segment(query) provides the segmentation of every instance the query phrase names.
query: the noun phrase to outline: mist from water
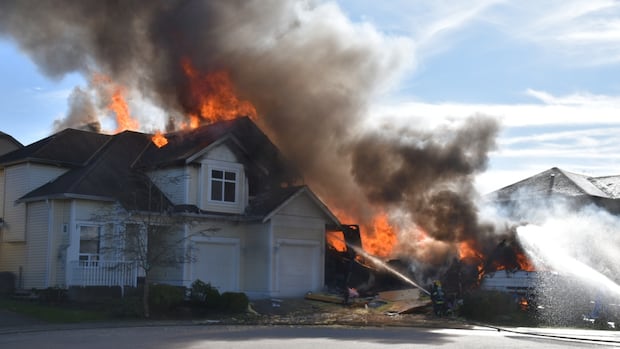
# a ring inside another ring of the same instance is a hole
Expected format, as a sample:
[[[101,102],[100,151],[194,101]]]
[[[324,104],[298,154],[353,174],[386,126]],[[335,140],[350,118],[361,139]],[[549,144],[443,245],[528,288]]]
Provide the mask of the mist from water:
[[[620,247],[620,220],[602,209],[592,206],[576,211],[570,211],[555,207],[548,212],[547,218],[539,221],[535,224],[527,224],[517,228],[517,238],[534,264],[538,273],[538,283],[536,287],[536,296],[538,304],[542,305],[540,312],[541,320],[551,324],[560,325],[571,324],[589,314],[592,310],[595,300],[611,308],[610,304],[620,302],[620,286],[617,282],[620,278],[620,256],[617,252]]]

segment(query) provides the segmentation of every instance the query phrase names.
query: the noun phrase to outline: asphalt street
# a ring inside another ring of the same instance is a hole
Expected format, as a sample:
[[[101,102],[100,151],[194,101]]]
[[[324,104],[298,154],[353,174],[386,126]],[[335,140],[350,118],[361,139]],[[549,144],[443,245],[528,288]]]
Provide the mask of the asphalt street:
[[[425,348],[434,347],[457,348],[568,348],[589,348],[620,345],[620,340],[615,331],[589,331],[581,330],[577,333],[571,330],[538,330],[538,335],[527,334],[531,329],[514,329],[502,330],[486,327],[474,327],[470,329],[452,329],[393,327],[351,327],[329,326],[325,327],[307,326],[235,326],[213,325],[178,325],[174,326],[147,326],[80,328],[48,330],[43,329],[6,332],[0,335],[0,348],[14,349],[29,348],[70,349],[87,347],[91,349],[151,348],[156,349],[181,348],[185,349],[212,348],[277,348],[314,349],[318,347],[346,349],[383,348]]]

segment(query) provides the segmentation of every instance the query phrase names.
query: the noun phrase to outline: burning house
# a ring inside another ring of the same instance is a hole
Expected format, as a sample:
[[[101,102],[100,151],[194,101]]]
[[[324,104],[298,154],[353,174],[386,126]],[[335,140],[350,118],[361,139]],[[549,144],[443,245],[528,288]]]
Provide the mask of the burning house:
[[[298,296],[324,287],[325,226],[340,226],[339,221],[307,186],[299,185],[299,175],[284,160],[278,150],[249,118],[240,118],[190,130],[166,134],[167,144],[160,148],[153,143],[151,135],[128,131],[110,135],[67,129],[0,157],[1,205],[4,222],[0,247],[0,270],[13,272],[18,278],[18,287],[33,288],[84,286],[135,286],[140,274],[130,256],[109,247],[127,244],[125,236],[130,227],[144,222],[132,219],[146,212],[181,218],[182,223],[169,232],[170,236],[190,237],[182,247],[190,247],[194,262],[163,267],[153,270],[151,281],[186,286],[199,279],[223,291],[242,291],[253,297]],[[120,213],[101,218],[101,213],[117,205],[128,218],[119,222]]]
[[[59,0],[47,2],[25,1],[0,3],[0,33],[16,43],[48,76],[56,78],[76,72],[85,77],[88,86],[75,88],[70,97],[68,114],[55,122],[56,134],[2,158],[4,182],[29,178],[13,193],[4,193],[5,220],[29,219],[36,211],[42,233],[46,224],[68,223],[54,228],[61,235],[41,239],[37,248],[26,242],[34,225],[9,226],[4,234],[1,259],[12,261],[5,268],[21,273],[24,287],[32,285],[28,278],[35,273],[42,286],[71,283],[69,261],[79,261],[78,221],[86,220],[92,211],[71,206],[52,218],[48,205],[74,191],[66,200],[94,198],[123,202],[125,208],[137,202],[155,204],[200,220],[208,216],[236,227],[227,229],[199,253],[229,258],[230,270],[220,272],[225,288],[272,293],[284,285],[315,288],[322,281],[323,269],[315,263],[287,263],[288,257],[274,257],[296,255],[307,261],[322,256],[325,225],[338,227],[338,221],[357,224],[362,250],[383,260],[395,260],[422,283],[449,272],[477,281],[481,256],[490,256],[501,240],[495,226],[479,219],[474,178],[485,169],[500,126],[496,119],[482,115],[438,126],[428,125],[414,116],[395,123],[368,118],[369,103],[408,68],[413,43],[404,38],[386,37],[366,25],[351,23],[333,3],[288,0],[233,2],[202,1],[126,2],[120,3],[81,1],[68,5]],[[271,159],[251,157],[259,145],[234,132],[220,139],[197,130],[230,124],[241,114],[249,117],[239,123],[256,125],[303,177],[304,188],[298,189],[298,176]],[[147,172],[158,202],[144,188],[137,190],[126,176],[138,168]],[[201,273],[188,265],[180,272],[164,270],[160,278],[184,284]],[[240,234],[250,216],[270,239],[244,240]],[[333,238],[331,229],[327,234],[330,247],[343,254],[342,238]],[[209,189],[216,182],[223,186],[214,205]],[[183,141],[193,135],[207,137],[195,147]],[[157,177],[182,178],[177,184],[160,184]],[[235,165],[214,173],[207,166],[230,163]],[[38,255],[48,262],[31,266],[19,261],[34,260]],[[279,216],[289,212],[299,218],[287,224]],[[309,228],[297,229],[305,214],[307,207]],[[296,239],[312,242],[288,247]],[[30,175],[12,174],[18,167]],[[97,227],[84,229],[96,237]],[[75,131],[85,125],[92,132]],[[81,138],[78,148],[70,139]],[[92,180],[89,174],[98,174],[99,181]],[[276,221],[283,225],[276,234]],[[37,211],[24,208],[33,204]]]
[[[589,224],[591,217],[578,215],[582,211],[605,214],[612,217],[620,215],[620,176],[609,176],[595,177],[577,174],[555,167],[498,190],[487,196],[488,202],[496,207],[506,221],[516,226],[524,226],[528,224],[543,224],[551,217],[557,216],[559,218],[577,217],[589,226],[578,233],[587,238],[592,250],[582,256],[588,259],[604,259],[603,255],[594,256],[600,252],[595,244],[596,234],[604,234],[599,231],[592,233],[586,230],[606,229],[604,225]],[[544,270],[537,271],[531,259],[537,256],[522,256],[522,263],[518,263],[520,267],[512,269],[506,267],[503,272],[486,273],[481,285],[485,289],[498,290],[523,294],[532,293],[537,287],[545,282],[545,277],[541,278],[540,272],[547,273],[557,272],[553,266],[544,266],[546,261],[539,261]],[[580,244],[581,239],[576,238],[565,228],[566,232],[558,232],[563,236],[563,240],[555,240],[554,245],[560,245],[574,239],[574,244]],[[548,234],[557,239],[551,227],[547,233],[542,227],[540,234]],[[497,257],[490,256],[491,263]],[[545,248],[552,251],[552,245]],[[605,220],[603,216],[596,221]],[[614,270],[605,267],[604,270]]]

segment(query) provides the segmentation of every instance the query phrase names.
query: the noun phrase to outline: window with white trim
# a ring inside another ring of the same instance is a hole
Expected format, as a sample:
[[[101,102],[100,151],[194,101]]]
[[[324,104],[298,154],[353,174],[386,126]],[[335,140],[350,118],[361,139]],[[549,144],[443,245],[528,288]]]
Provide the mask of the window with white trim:
[[[223,169],[210,169],[210,200],[212,201],[234,203],[236,202],[236,194],[238,186],[237,183],[238,175],[236,171],[230,171]]]
[[[101,228],[99,226],[91,225],[78,225],[80,241],[79,248],[79,259],[81,265],[87,265],[91,266],[96,264],[99,259],[100,251]]]

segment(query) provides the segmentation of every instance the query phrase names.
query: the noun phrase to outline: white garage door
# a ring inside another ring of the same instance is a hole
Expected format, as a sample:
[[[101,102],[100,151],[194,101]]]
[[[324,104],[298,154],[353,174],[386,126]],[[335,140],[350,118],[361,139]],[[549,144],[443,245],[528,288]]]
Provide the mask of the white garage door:
[[[297,297],[305,295],[308,291],[316,291],[321,288],[320,275],[320,271],[322,264],[320,261],[320,246],[316,241],[294,240],[280,240],[279,245],[277,259],[277,280],[279,295],[283,297]]]
[[[240,245],[238,239],[222,239],[206,242],[200,242],[196,244],[197,259],[193,267],[194,273],[194,279],[198,279],[218,289],[219,292],[234,291],[238,291],[239,283],[239,265]]]

